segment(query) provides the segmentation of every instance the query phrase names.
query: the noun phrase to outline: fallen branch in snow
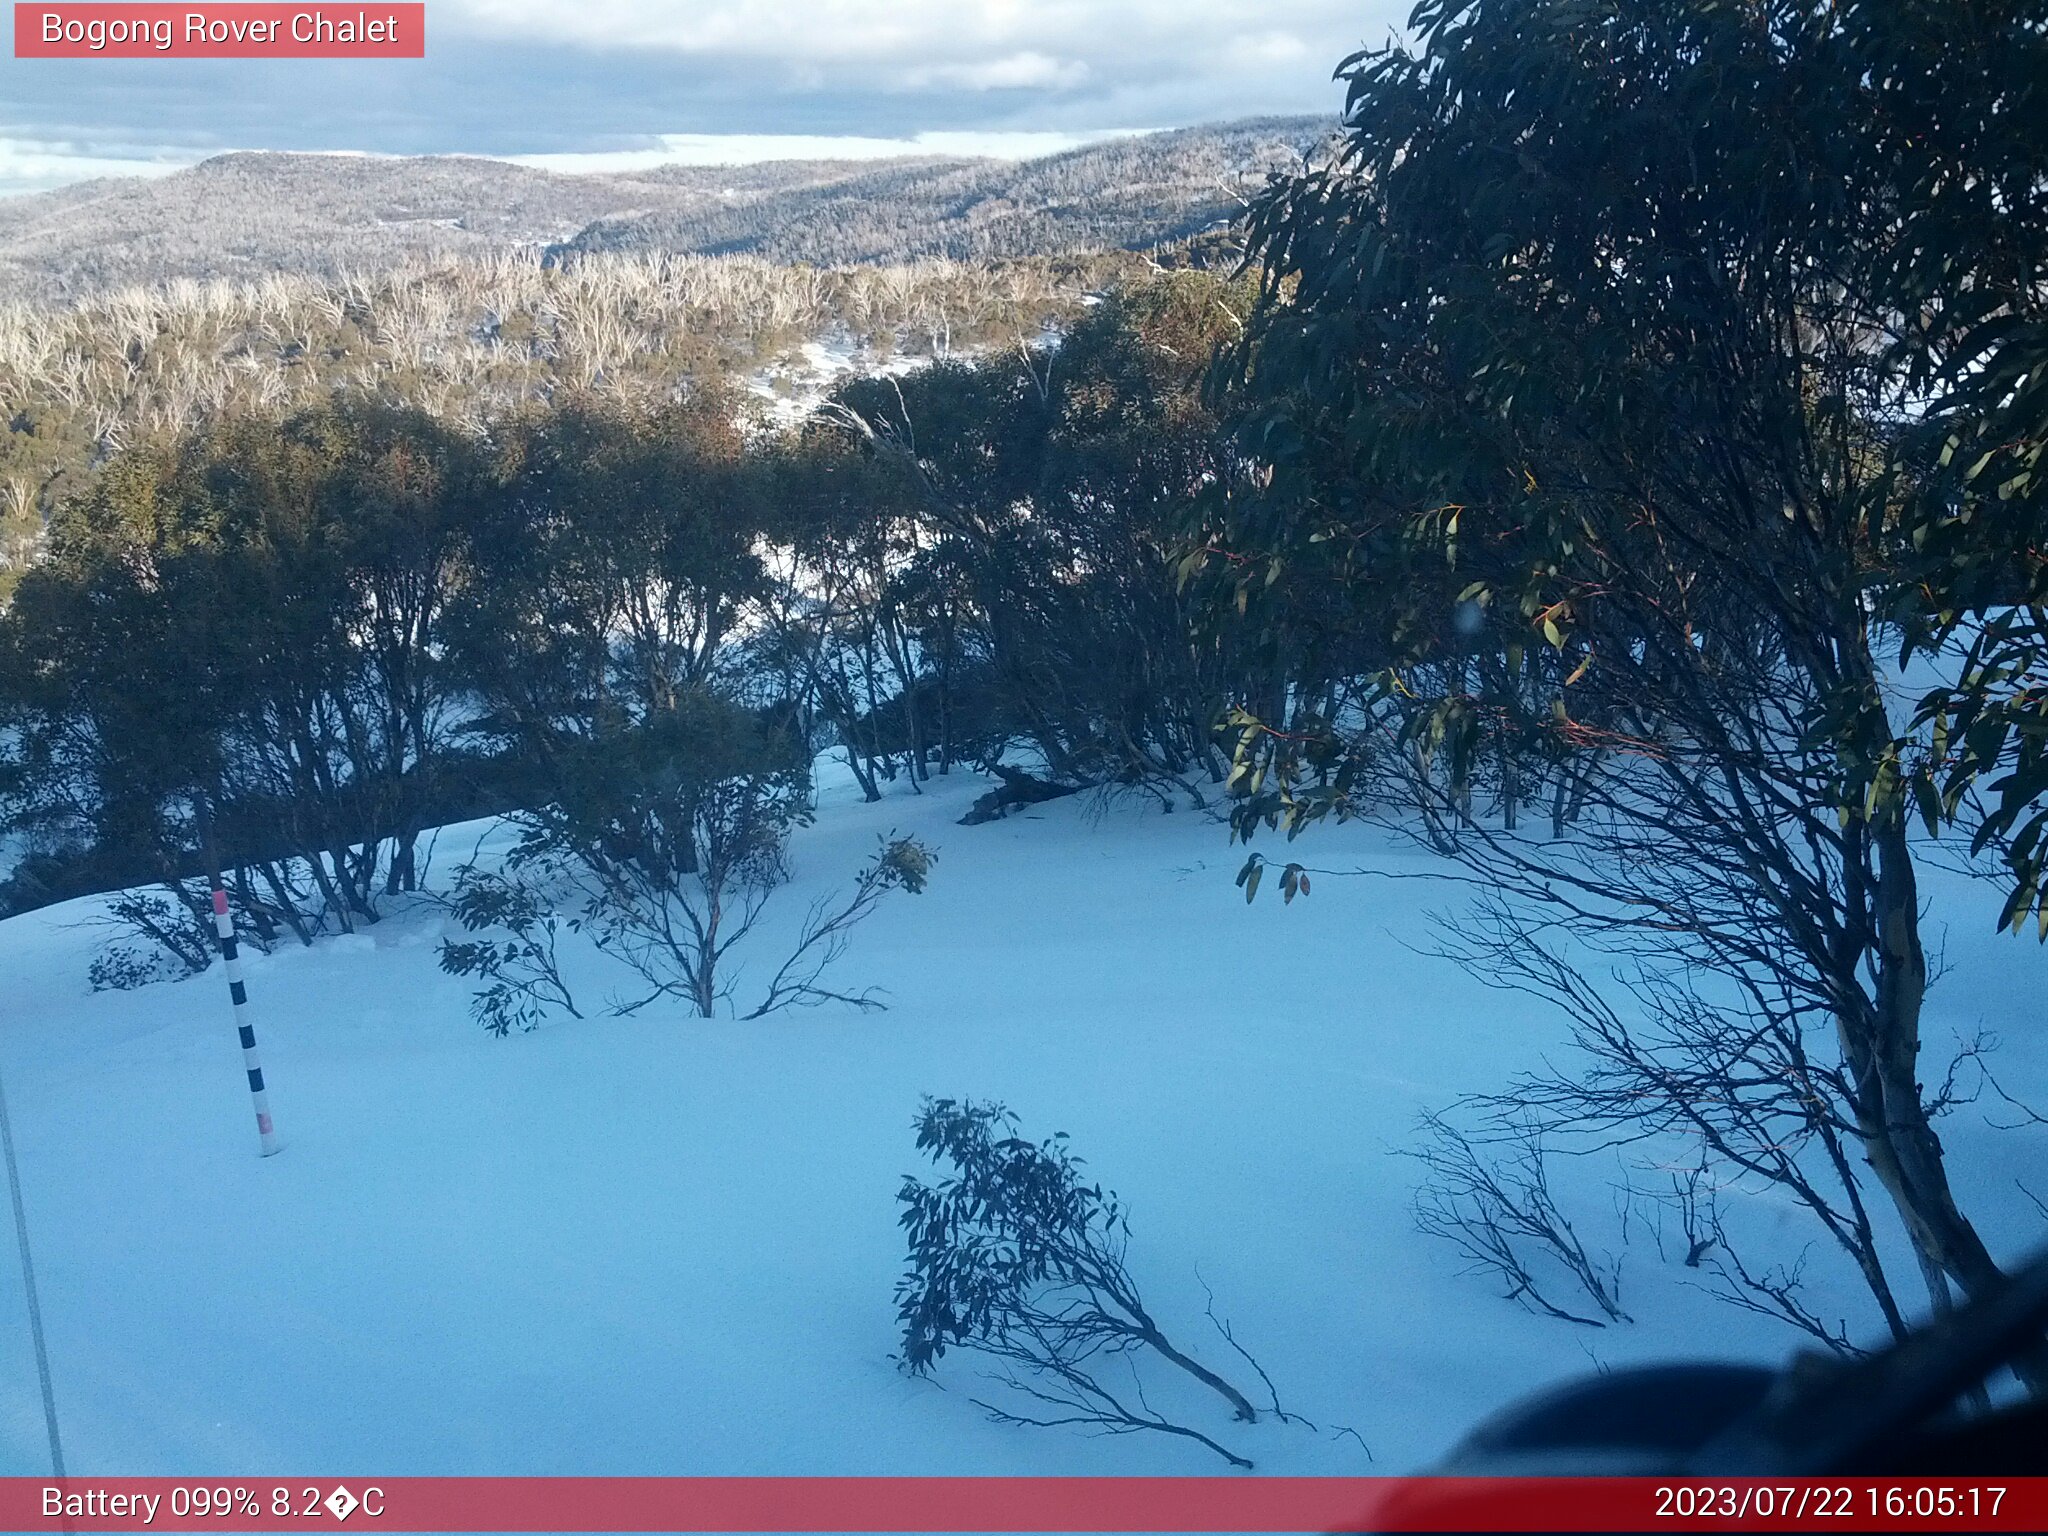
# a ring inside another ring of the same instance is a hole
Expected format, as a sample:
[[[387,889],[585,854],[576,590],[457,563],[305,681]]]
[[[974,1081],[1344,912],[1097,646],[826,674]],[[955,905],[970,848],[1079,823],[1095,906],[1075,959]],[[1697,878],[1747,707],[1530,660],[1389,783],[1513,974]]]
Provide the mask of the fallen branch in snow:
[[[1241,1468],[1251,1464],[1201,1432],[1165,1419],[1147,1404],[1134,1364],[1143,1353],[1164,1360],[1226,1401],[1239,1421],[1255,1422],[1259,1413],[1238,1388],[1172,1344],[1144,1305],[1124,1262],[1129,1228],[1115,1194],[1085,1182],[1062,1133],[1040,1144],[1019,1137],[1015,1120],[1001,1104],[925,1099],[918,1118],[918,1147],[956,1171],[933,1186],[907,1175],[899,1193],[910,1243],[908,1271],[897,1286],[898,1316],[905,1332],[901,1361],[913,1374],[925,1374],[951,1346],[971,1349],[1006,1363],[1002,1380],[1026,1396],[1060,1411],[1054,1417],[981,1403],[999,1421],[1043,1425],[1089,1425],[1107,1434],[1149,1429],[1197,1440]],[[1132,1366],[1136,1408],[1102,1384],[1099,1362],[1116,1355]]]
[[[1281,1422],[1296,1423],[1313,1430],[1319,1428],[1312,1421],[1287,1411],[1280,1404],[1276,1388],[1269,1375],[1255,1357],[1239,1342],[1229,1321],[1219,1316],[1214,1309],[1214,1294],[1197,1269],[1197,1282],[1202,1285],[1206,1298],[1205,1313],[1226,1342],[1252,1369],[1265,1387],[1273,1416]]]
[[[1369,1462],[1376,1460],[1368,1444],[1354,1427],[1342,1425],[1334,1425],[1330,1438],[1338,1440],[1348,1437],[1357,1443]]]
[[[1000,786],[979,797],[960,820],[961,825],[975,825],[1001,819],[1014,809],[1029,805],[1042,803],[1076,793],[1081,786],[1056,783],[998,764],[989,764],[989,770],[1004,780]]]
[[[1161,1418],[1146,1406],[1134,1411],[1102,1386],[1092,1375],[1076,1366],[1069,1365],[1036,1384],[1010,1371],[996,1378],[1012,1390],[1054,1408],[1070,1410],[1055,1417],[1038,1416],[978,1399],[971,1399],[996,1423],[1042,1427],[1083,1427],[1111,1435],[1148,1430],[1191,1439],[1209,1448],[1238,1469],[1253,1470],[1254,1464],[1198,1430]]]
[[[1510,1156],[1490,1160],[1439,1113],[1422,1116],[1425,1140],[1418,1150],[1402,1154],[1420,1161],[1429,1175],[1414,1200],[1415,1225],[1425,1234],[1446,1239],[1470,1260],[1472,1271],[1493,1274],[1507,1287],[1507,1297],[1545,1315],[1584,1326],[1605,1327],[1606,1321],[1630,1321],[1617,1301],[1616,1263],[1594,1260],[1550,1194],[1543,1144],[1533,1130],[1522,1137]],[[1546,1296],[1531,1266],[1539,1256],[1554,1262],[1566,1280],[1585,1293],[1606,1320],[1568,1310]]]

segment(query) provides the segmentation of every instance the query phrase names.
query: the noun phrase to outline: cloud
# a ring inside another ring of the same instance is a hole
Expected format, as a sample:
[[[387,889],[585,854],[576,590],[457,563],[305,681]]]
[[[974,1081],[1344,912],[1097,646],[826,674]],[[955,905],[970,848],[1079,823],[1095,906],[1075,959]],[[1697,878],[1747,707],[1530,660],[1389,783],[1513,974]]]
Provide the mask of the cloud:
[[[114,176],[152,176],[169,174],[201,159],[208,151],[124,146],[94,146],[60,140],[52,141],[0,136],[0,197],[44,190],[83,180]]]
[[[914,90],[951,86],[977,91],[1028,89],[1070,89],[1086,81],[1091,71],[1087,63],[1077,60],[1060,60],[1035,51],[1027,51],[984,62],[951,64],[916,68],[903,77],[903,88]]]
[[[229,148],[476,154],[507,158],[582,157],[582,164],[663,164],[714,138],[720,159],[752,157],[752,140],[825,138],[937,144],[933,135],[1042,134],[1067,140],[1273,113],[1337,112],[1342,96],[1328,79],[1335,62],[1361,45],[1382,42],[1406,15],[1407,0],[604,0],[434,0],[425,60],[19,60],[0,56],[1,191],[19,191],[102,174],[160,171]]]
[[[1312,52],[1306,43],[1296,34],[1286,31],[1269,30],[1253,34],[1241,34],[1229,40],[1228,48],[1235,57],[1250,66],[1294,66],[1312,58]]]
[[[1400,21],[1407,0],[1103,0],[697,0],[684,6],[660,0],[449,0],[434,13],[460,30],[602,51],[627,49],[756,66],[767,76],[830,87],[915,91],[949,89],[1073,92],[1097,83],[1150,78],[1169,71],[1190,88],[1247,67],[1285,72],[1298,99],[1326,81],[1330,66],[1373,34],[1374,42]]]
[[[1026,159],[1059,153],[1095,140],[1118,136],[1117,129],[1083,133],[1015,131],[928,132],[909,136],[663,134],[649,148],[505,156],[514,162],[554,171],[627,173],[669,165],[718,166],[785,160],[866,160],[919,155],[971,156],[1004,159]]]

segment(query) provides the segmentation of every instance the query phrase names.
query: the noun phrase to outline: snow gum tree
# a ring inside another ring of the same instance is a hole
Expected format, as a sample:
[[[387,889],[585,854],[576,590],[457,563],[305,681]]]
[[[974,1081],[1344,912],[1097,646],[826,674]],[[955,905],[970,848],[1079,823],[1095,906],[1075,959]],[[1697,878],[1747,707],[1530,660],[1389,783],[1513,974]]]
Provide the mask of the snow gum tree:
[[[118,881],[177,880],[191,854],[194,796],[209,799],[230,857],[232,887],[261,940],[285,926],[300,936],[377,921],[381,897],[416,884],[415,838],[444,799],[452,757],[441,623],[462,568],[481,466],[473,446],[418,412],[346,398],[278,420],[228,417],[173,444],[140,447],[114,461],[53,520],[49,554],[27,574],[4,618],[5,687],[18,719],[23,788],[17,815],[81,834]]]
[[[787,879],[788,836],[812,818],[808,764],[785,735],[741,705],[700,693],[637,725],[559,744],[550,758],[550,797],[513,817],[523,833],[503,875],[467,867],[460,876],[455,913],[468,931],[504,936],[443,943],[443,970],[487,979],[474,1012],[494,1034],[530,1027],[552,1006],[580,1016],[556,958],[558,927],[585,935],[636,978],[635,990],[612,1000],[612,1013],[628,1016],[666,999],[699,1018],[714,1018],[738,987],[737,953],[754,933],[773,894]],[[880,1006],[873,990],[847,991],[825,985],[824,974],[845,952],[850,931],[891,891],[922,892],[934,855],[914,838],[887,837],[848,888],[816,900],[747,1017],[758,1018],[787,1007],[839,1002],[864,1009]]]
[[[2038,314],[2043,243],[2039,168],[2008,113],[2038,96],[2043,36],[2025,7],[1621,0],[1424,0],[1412,43],[1346,60],[1346,139],[1336,162],[1275,184],[1248,220],[1264,300],[1222,380],[1243,411],[1238,436],[1262,468],[1219,487],[1186,570],[1221,618],[1306,678],[1371,676],[1336,712],[1311,688],[1240,701],[1239,831],[1359,813],[1390,779],[1402,782],[1434,839],[1501,895],[1489,937],[1496,957],[1553,952],[1560,935],[1717,983],[1661,1002],[1694,1038],[1704,1016],[1795,1043],[1766,1080],[1809,1108],[1806,1135],[1841,1138],[1846,1210],[1864,1164],[1899,1215],[1936,1306],[1998,1285],[2001,1270],[1956,1199],[1935,1121],[1948,1096],[1923,1061],[1922,1008],[1931,980],[1910,816],[1953,816],[1996,750],[1961,764],[1944,800],[1909,787],[1953,767],[1891,696],[1896,650],[2040,587],[2039,527],[2026,516],[1958,521],[1919,437],[1932,377]],[[1514,804],[1546,780],[1558,788],[1554,842],[1517,831]],[[1953,185],[2016,188],[2010,207],[1968,218]],[[1980,677],[1975,719],[2011,703],[2013,675]],[[1901,156],[1933,94],[1951,128]],[[1922,301],[1973,288],[1982,273],[1991,296],[1945,312]],[[1503,816],[1481,825],[1473,786],[1497,788]],[[1971,319],[1995,326],[1972,352],[1956,340]],[[2011,554],[2004,591],[1981,577]],[[1953,45],[1984,66],[1937,63]]]

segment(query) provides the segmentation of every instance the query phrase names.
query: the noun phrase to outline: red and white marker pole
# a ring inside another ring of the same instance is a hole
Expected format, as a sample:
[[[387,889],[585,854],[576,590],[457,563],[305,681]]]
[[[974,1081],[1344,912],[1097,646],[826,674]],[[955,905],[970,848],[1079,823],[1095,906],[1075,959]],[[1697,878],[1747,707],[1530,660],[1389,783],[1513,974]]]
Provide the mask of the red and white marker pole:
[[[273,1125],[245,987],[239,963],[238,947],[207,805],[202,798],[199,810],[201,837],[208,865],[213,919],[222,954],[256,1119],[261,1155],[268,1158],[283,1149]]]

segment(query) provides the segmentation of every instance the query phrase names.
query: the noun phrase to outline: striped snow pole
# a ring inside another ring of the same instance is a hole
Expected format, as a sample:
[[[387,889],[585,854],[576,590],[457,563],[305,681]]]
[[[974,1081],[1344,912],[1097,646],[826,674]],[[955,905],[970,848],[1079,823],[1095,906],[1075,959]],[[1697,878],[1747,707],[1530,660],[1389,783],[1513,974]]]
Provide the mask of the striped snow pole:
[[[216,928],[219,938],[258,1128],[261,1154],[267,1157],[282,1149],[275,1134],[238,956],[238,948],[225,890],[216,874],[212,888],[212,903]]]
[[[210,820],[202,801],[201,825],[209,872],[212,909],[248,1079],[259,1134],[260,1154],[267,1158],[282,1149],[275,1134],[245,986],[240,968],[238,946],[219,860],[212,842]]]

